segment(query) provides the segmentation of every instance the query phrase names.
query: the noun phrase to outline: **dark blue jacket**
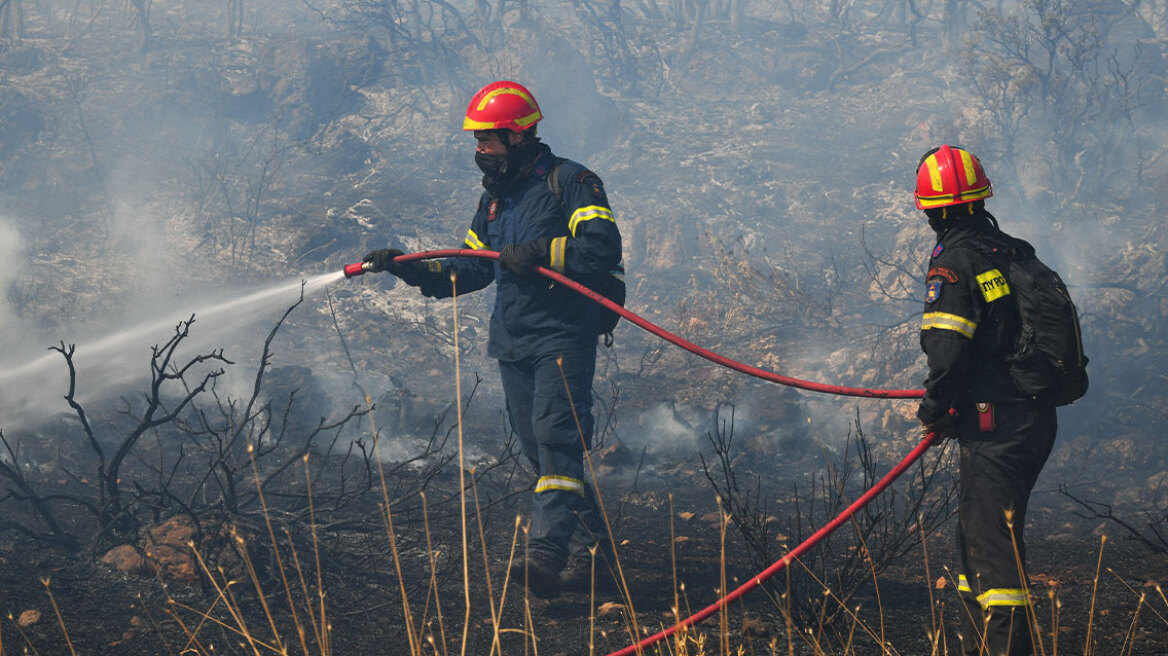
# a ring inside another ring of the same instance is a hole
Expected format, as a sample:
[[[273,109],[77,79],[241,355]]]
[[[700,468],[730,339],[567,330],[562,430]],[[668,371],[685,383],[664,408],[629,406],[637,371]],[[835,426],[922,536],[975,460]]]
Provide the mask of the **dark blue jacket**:
[[[484,192],[465,241],[465,249],[500,251],[503,247],[545,237],[552,238],[549,259],[541,264],[594,289],[599,278],[621,268],[621,238],[601,180],[584,166],[569,160],[561,160],[558,178],[563,202],[558,201],[547,180],[557,160],[545,144],[528,174],[495,198]],[[453,292],[449,274],[454,271],[459,295],[482,289],[495,280],[497,291],[490,327],[488,356],[506,361],[551,354],[596,343],[600,305],[582,295],[537,274],[522,276],[500,267],[499,262],[484,258],[454,258],[430,263],[430,273],[419,286],[424,295],[436,298],[449,297]]]
[[[1015,387],[1009,372],[1008,358],[1015,350],[1022,329],[1015,298],[1002,274],[1000,261],[1012,252],[1034,252],[1030,244],[1003,233],[983,217],[970,217],[947,231],[934,248],[927,275],[927,289],[920,341],[928,360],[929,374],[924,384],[926,392],[918,409],[918,419],[927,424],[939,420],[951,407],[976,403],[1021,401],[1027,399]],[[988,256],[992,251],[1000,254],[994,260]]]

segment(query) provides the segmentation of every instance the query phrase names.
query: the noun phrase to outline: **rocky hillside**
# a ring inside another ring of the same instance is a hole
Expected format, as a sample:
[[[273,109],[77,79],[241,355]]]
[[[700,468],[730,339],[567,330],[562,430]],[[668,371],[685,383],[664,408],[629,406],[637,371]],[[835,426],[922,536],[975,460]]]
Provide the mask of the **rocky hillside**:
[[[1002,2],[1002,15],[978,14],[972,3],[720,3],[623,5],[598,1],[559,6],[422,3],[418,14],[390,2],[271,8],[249,2],[242,14],[208,13],[172,0],[140,13],[109,7],[26,6],[21,30],[10,29],[0,61],[0,168],[7,310],[0,319],[13,341],[35,351],[91,330],[119,331],[157,301],[329,272],[388,242],[411,251],[460,244],[478,192],[470,138],[458,129],[465,102],[481,83],[504,76],[528,83],[544,107],[541,134],[557,153],[584,161],[605,179],[625,239],[631,309],[705,347],[784,374],[857,386],[917,387],[925,371],[916,340],[924,261],[933,241],[911,202],[912,171],[921,152],[941,142],[961,143],[981,156],[996,187],[991,206],[1006,229],[1028,238],[1067,279],[1083,314],[1093,380],[1091,395],[1065,413],[1058,459],[1069,468],[1100,449],[1134,477],[1123,484],[1134,489],[1165,468],[1163,449],[1149,448],[1164,415],[1165,301],[1163,46],[1168,28],[1162,3],[1054,3],[1045,36],[1029,6]],[[759,409],[739,417],[763,448],[812,437],[838,444],[854,412],[897,454],[912,436],[912,403],[832,401],[762,386],[698,360],[625,324],[606,363],[605,379],[620,388],[616,433],[630,445],[655,446],[650,412],[667,403],[690,418],[694,446],[719,403]],[[336,339],[339,327],[374,398],[398,399],[406,391],[426,407],[445,405],[453,364],[450,308],[370,276],[335,288],[331,306],[318,297],[294,320],[305,326],[283,357],[335,380],[353,375]],[[484,373],[487,399],[494,395],[493,367],[482,354],[489,294],[461,307],[463,366]],[[257,345],[265,327],[234,338]],[[1029,43],[1031,62],[1009,46]],[[1071,52],[1088,36],[1094,47]]]

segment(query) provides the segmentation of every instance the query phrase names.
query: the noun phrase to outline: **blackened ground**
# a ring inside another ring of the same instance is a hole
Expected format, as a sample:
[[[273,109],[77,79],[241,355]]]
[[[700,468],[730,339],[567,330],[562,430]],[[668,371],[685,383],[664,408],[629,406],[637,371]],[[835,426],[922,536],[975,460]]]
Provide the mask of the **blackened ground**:
[[[0,547],[0,648],[4,653],[70,654],[69,640],[78,654],[139,654],[254,653],[237,633],[208,621],[199,630],[200,612],[236,627],[211,586],[189,587],[124,575],[83,557],[9,538]],[[1080,520],[1057,495],[1037,495],[1028,528],[1034,598],[1046,653],[1083,653],[1089,636],[1091,654],[1163,654],[1168,644],[1168,605],[1158,586],[1168,574],[1168,558],[1120,536],[1118,527]],[[927,654],[936,621],[947,627],[940,653],[958,654],[954,627],[959,609],[952,581],[951,521],[926,542],[859,590],[845,605],[855,616],[837,612],[834,622],[821,628],[816,621],[789,633],[782,610],[785,603],[771,597],[786,584],[781,573],[767,590],[758,590],[700,625],[690,636],[704,641],[705,654],[718,654],[722,620],[732,651],[742,644],[751,653],[813,653],[812,642],[834,654],[878,654],[881,638],[899,654]],[[676,576],[683,613],[695,612],[716,599],[723,565],[733,588],[756,572],[732,525],[723,540],[716,502],[700,474],[680,469],[676,474],[636,483],[614,483],[607,500],[621,543],[620,554],[640,632],[657,631],[671,622]],[[301,648],[283,586],[276,580],[266,581],[267,601],[290,654],[409,654],[397,568],[384,532],[340,530],[320,534],[330,644],[327,652],[317,645],[306,605],[297,602],[297,620],[305,627],[307,650]],[[499,633],[503,654],[536,653],[523,643],[528,632],[535,634],[541,655],[608,654],[632,639],[627,601],[610,594],[591,601],[585,594],[566,594],[549,601],[529,599],[529,621],[522,592],[511,585],[507,592]],[[425,641],[445,634],[446,653],[459,653],[465,614],[457,506],[437,506],[431,518],[432,542],[437,553],[441,621],[429,592],[429,555],[421,522],[407,513],[396,520],[395,532],[413,620]],[[481,549],[471,545],[471,605],[467,654],[489,654],[494,634]],[[498,600],[521,494],[493,509],[488,519],[493,597]],[[255,636],[271,645],[273,632],[249,583],[243,578],[231,589]],[[310,552],[298,552],[310,589],[315,590],[315,566]],[[20,628],[15,621],[27,610],[41,611],[40,621]]]

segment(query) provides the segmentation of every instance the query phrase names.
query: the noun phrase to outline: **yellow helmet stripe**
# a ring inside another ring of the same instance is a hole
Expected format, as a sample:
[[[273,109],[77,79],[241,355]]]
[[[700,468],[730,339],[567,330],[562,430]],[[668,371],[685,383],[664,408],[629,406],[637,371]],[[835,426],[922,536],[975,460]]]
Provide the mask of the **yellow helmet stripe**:
[[[574,211],[569,221],[569,228],[573,237],[575,237],[578,226],[582,222],[596,218],[599,218],[611,221],[615,223],[615,219],[611,209],[603,206],[597,206],[593,205],[579,208]]]
[[[492,130],[497,128],[497,122],[489,122],[477,121],[468,117],[464,119],[463,131]],[[514,122],[519,127],[524,128],[540,120],[542,116],[538,110],[531,114],[521,118],[515,119]]]
[[[521,127],[526,127],[536,122],[542,118],[541,113],[537,110],[532,113],[522,118],[515,119],[515,124]]]
[[[472,120],[468,117],[464,119],[463,130],[466,131],[490,130],[495,128],[495,122],[485,122]]]
[[[978,188],[962,191],[957,194],[946,194],[931,196],[918,196],[918,200],[923,208],[929,208],[960,203],[969,202],[989,197],[990,187],[987,185]]]
[[[972,159],[972,155],[967,151],[960,149],[952,149],[959,153],[967,185],[972,185],[977,182],[976,173]]]
[[[502,88],[493,90],[483,96],[475,107],[476,112],[482,112],[492,100],[500,95],[509,94],[519,96],[532,110],[531,114],[513,120],[516,126],[524,129],[540,120],[542,116],[533,98],[528,94],[518,89],[510,88]],[[499,122],[491,121],[477,121],[468,116],[464,118],[463,129],[467,131],[496,129]]]
[[[922,331],[931,329],[950,330],[958,333],[969,339],[973,339],[977,324],[965,318],[953,314],[937,312],[930,312],[923,314]]]
[[[530,107],[537,107],[534,99],[528,94],[516,88],[504,87],[492,91],[486,94],[480,101],[476,108],[477,111],[481,111],[497,96],[505,94],[511,94],[520,96]]]
[[[930,177],[931,188],[938,192],[943,190],[943,183],[941,177],[939,165],[936,154],[928,156],[925,163]]]

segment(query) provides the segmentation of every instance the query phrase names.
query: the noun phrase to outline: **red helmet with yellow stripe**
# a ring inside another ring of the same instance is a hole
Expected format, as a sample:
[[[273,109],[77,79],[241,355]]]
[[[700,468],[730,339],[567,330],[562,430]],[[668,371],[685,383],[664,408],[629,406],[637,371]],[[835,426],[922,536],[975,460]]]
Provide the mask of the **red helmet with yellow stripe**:
[[[930,151],[923,156],[917,169],[916,207],[923,210],[966,203],[987,198],[993,195],[992,186],[985,173],[979,160],[966,150],[948,145],[943,145]]]
[[[523,86],[515,82],[503,80],[491,83],[478,91],[469,104],[463,126],[464,130],[483,130],[508,129],[518,132],[523,132],[533,127],[543,116],[533,95]]]

